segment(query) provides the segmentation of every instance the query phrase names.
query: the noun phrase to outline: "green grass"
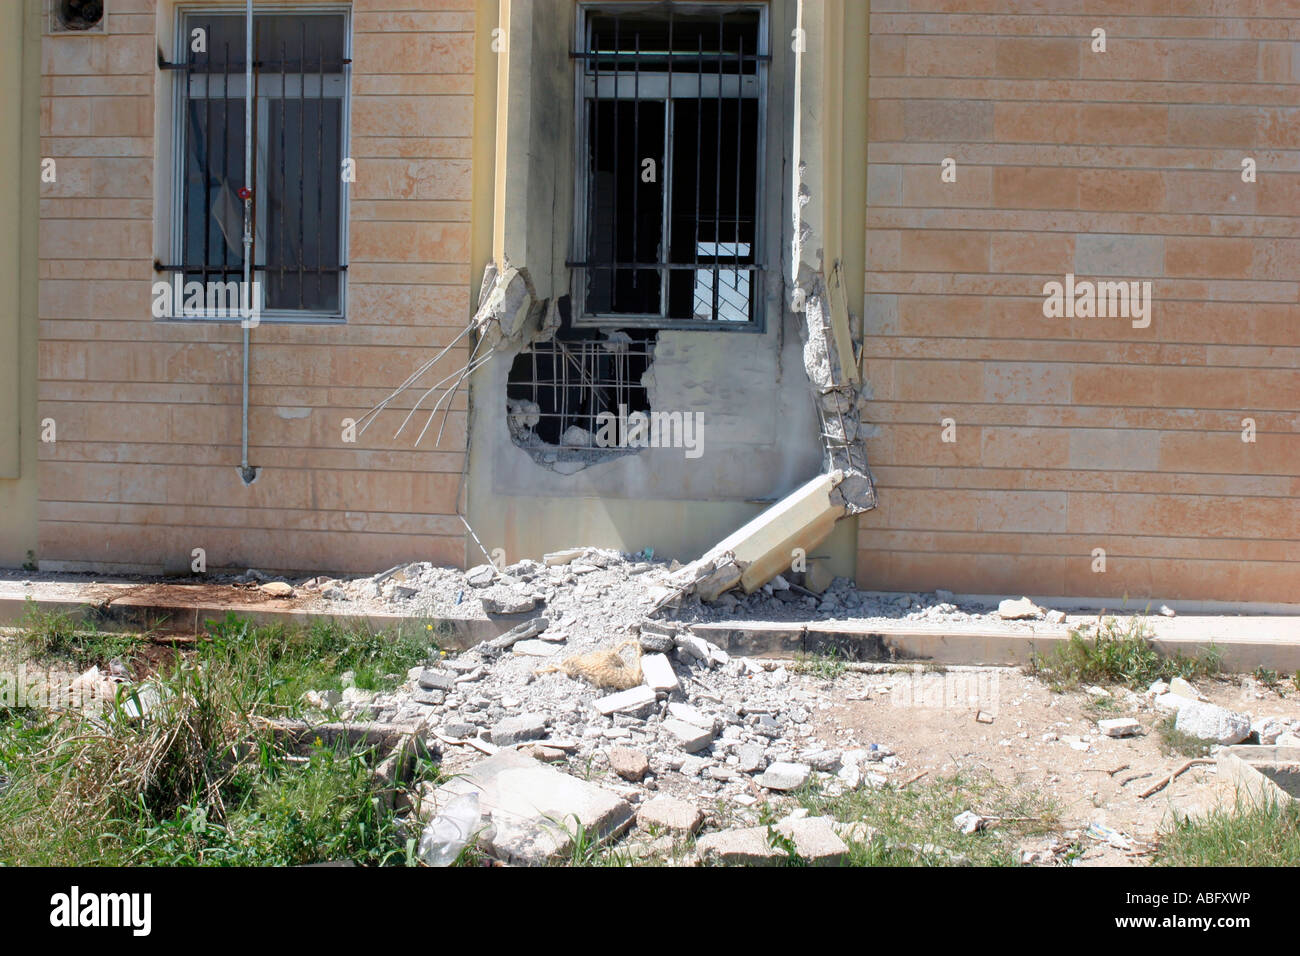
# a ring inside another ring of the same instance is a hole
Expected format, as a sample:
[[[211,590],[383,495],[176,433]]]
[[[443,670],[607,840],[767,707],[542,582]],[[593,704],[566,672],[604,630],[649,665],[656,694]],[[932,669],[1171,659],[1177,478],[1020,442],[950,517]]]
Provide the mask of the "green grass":
[[[1285,805],[1271,804],[1260,807],[1238,805],[1231,809],[1221,808],[1200,819],[1185,821],[1166,828],[1160,835],[1153,861],[1155,865],[1186,867],[1242,866],[1300,866],[1300,805],[1293,801]]]
[[[823,680],[835,680],[844,674],[847,669],[846,662],[840,657],[837,648],[832,648],[828,651],[814,654],[800,652],[795,654],[794,661],[788,668],[794,674],[813,677]]]
[[[1054,831],[1059,815],[1054,803],[1037,793],[1006,785],[987,775],[960,774],[902,788],[891,786],[828,796],[811,788],[800,795],[800,802],[813,816],[829,815],[844,823],[860,822],[875,831],[874,839],[846,841],[851,849],[846,864],[858,866],[997,866],[1018,864],[1017,844],[1020,837]],[[969,836],[958,831],[952,819],[965,810],[1001,820]]]
[[[151,676],[162,697],[144,720],[130,718],[119,703],[103,715],[0,708],[0,864],[73,865],[150,864],[283,865],[344,860],[367,864],[411,862],[417,834],[402,834],[387,795],[372,774],[380,753],[315,747],[306,760],[283,749],[261,718],[295,715],[305,690],[338,687],[343,671],[354,671],[358,687],[381,688],[404,680],[406,670],[437,653],[433,631],[390,635],[330,622],[299,630],[253,624],[230,617],[214,625],[192,651],[176,657]],[[80,662],[118,648],[60,619],[38,618],[21,633],[18,647],[39,662],[67,657]]]
[[[1176,729],[1176,715],[1170,715],[1159,722],[1156,727],[1161,749],[1166,754],[1175,754],[1193,758],[1207,756],[1211,747],[1218,741],[1204,739],[1187,734]]]
[[[93,624],[78,620],[66,612],[42,612],[32,599],[28,597],[19,630],[17,649],[27,659],[45,663],[66,662],[82,671],[94,665],[104,667],[115,658],[129,659],[140,646],[141,640],[137,635],[99,632]]]
[[[1112,617],[1101,619],[1095,637],[1089,637],[1077,629],[1071,631],[1068,641],[1047,655],[1033,654],[1028,672],[1047,680],[1055,690],[1063,690],[1086,684],[1117,684],[1136,689],[1143,689],[1158,679],[1207,677],[1219,673],[1222,655],[1213,645],[1199,655],[1187,656],[1180,653],[1172,657],[1161,655],[1150,642],[1150,628],[1144,618],[1135,615],[1123,623]]]

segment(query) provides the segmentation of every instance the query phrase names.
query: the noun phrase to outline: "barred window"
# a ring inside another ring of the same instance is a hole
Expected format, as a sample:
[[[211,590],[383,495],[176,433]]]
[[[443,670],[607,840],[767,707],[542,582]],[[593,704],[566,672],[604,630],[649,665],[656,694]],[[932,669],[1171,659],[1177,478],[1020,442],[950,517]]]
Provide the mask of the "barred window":
[[[345,184],[342,172],[348,120],[348,21],[344,12],[266,12],[253,15],[253,90],[247,89],[245,19],[242,13],[202,10],[182,14],[178,63],[168,64],[177,76],[176,152],[177,190],[173,245],[174,264],[161,269],[182,274],[185,282],[227,282],[241,280],[244,261],[242,188],[252,190],[252,279],[262,286],[264,318],[342,318],[344,302]],[[245,183],[245,114],[250,103],[253,111],[253,183]]]
[[[576,324],[708,328],[752,326],[758,321],[759,280],[763,267],[760,212],[763,191],[768,53],[766,6],[737,5],[679,8],[634,3],[583,5],[579,15],[579,47],[573,53],[578,86],[578,180],[575,191],[577,261],[571,262],[575,273]]]

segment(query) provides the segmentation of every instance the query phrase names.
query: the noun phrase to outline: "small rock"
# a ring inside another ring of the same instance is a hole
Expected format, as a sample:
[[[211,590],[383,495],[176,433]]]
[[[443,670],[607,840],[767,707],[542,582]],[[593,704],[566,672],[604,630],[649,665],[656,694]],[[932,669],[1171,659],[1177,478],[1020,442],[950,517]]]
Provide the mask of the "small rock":
[[[608,758],[612,769],[621,777],[631,782],[640,782],[649,773],[650,767],[647,755],[642,751],[636,749],[623,747],[613,747],[608,752]]]
[[[1261,745],[1275,745],[1280,737],[1284,734],[1285,728],[1279,718],[1269,717],[1267,718],[1253,719],[1251,723],[1251,733],[1257,736]]]
[[[500,746],[507,746],[544,737],[546,732],[546,721],[543,715],[533,713],[507,718],[494,725],[491,731],[492,742]]]
[[[1101,732],[1108,737],[1116,738],[1129,737],[1139,734],[1141,730],[1141,724],[1134,718],[1116,718],[1114,719],[1103,719],[1098,722],[1098,726]]]
[[[738,763],[737,768],[740,772],[749,774],[758,773],[764,770],[768,764],[763,747],[756,745],[744,745],[739,748],[737,752]]]
[[[284,582],[275,581],[260,585],[260,590],[269,596],[276,598],[289,598],[294,596],[294,590],[291,585]]]
[[[680,834],[693,834],[698,831],[704,820],[704,814],[695,806],[682,800],[667,796],[658,796],[648,802],[637,811],[637,822],[640,827],[648,829],[652,827]]]
[[[1065,623],[1066,619],[1066,615],[1063,611],[1057,610],[1052,610],[1047,612],[1045,619],[1047,623],[1057,625]]]
[[[769,765],[761,775],[754,779],[761,786],[767,789],[779,791],[790,791],[800,788],[808,782],[811,774],[811,769],[808,765],[785,762],[777,762]]]
[[[695,753],[709,746],[713,739],[713,734],[711,730],[707,730],[679,719],[671,718],[664,721],[662,725],[664,731],[672,737],[677,746],[689,754]]]
[[[680,684],[670,661],[664,654],[656,653],[643,656],[641,662],[644,684],[657,692],[664,692],[671,693],[679,688]]]
[[[465,580],[471,587],[480,588],[490,585],[496,577],[498,571],[492,564],[482,564],[469,569],[465,574]]]
[[[608,716],[619,713],[646,715],[653,709],[657,700],[655,691],[644,684],[597,699],[592,705],[601,715]]]
[[[954,825],[962,834],[969,835],[984,829],[991,820],[968,810],[954,817],[953,821]]]
[[[526,639],[513,644],[512,651],[513,655],[545,658],[552,656],[562,649],[560,644],[542,639]]]
[[[1167,605],[1162,604],[1159,609],[1160,614],[1167,617],[1176,617],[1176,611]]]
[[[1216,705],[1194,701],[1188,701],[1178,709],[1175,727],[1178,731],[1193,737],[1226,745],[1238,743],[1246,739],[1251,734],[1251,722],[1249,716],[1231,711]]]
[[[1185,698],[1196,701],[1201,700],[1201,696],[1197,690],[1187,681],[1180,677],[1176,677],[1169,681],[1169,693]]]
[[[455,687],[456,675],[431,669],[422,669],[417,681],[419,687],[430,690],[452,691]]]
[[[462,720],[452,720],[444,724],[440,731],[446,736],[459,740],[467,739],[476,737],[478,733],[478,729],[475,725]]]
[[[829,750],[818,750],[801,755],[801,761],[809,765],[813,770],[828,773],[835,773],[841,768],[841,755],[839,751]]]
[[[1043,616],[1043,609],[1026,597],[1017,600],[1013,599],[1006,599],[1000,602],[997,613],[1001,619],[1008,620],[1038,619]]]

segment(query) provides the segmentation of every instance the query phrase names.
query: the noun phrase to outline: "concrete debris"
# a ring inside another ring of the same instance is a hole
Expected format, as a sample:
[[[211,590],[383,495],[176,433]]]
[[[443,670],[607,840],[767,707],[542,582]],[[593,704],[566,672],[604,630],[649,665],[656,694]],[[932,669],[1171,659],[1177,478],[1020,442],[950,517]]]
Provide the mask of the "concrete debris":
[[[420,813],[430,819],[441,813],[454,797],[476,792],[487,827],[478,834],[477,846],[489,855],[519,865],[545,865],[571,852],[579,826],[591,839],[604,840],[620,834],[632,824],[633,808],[621,797],[513,751],[503,750],[425,795]]]
[[[796,790],[807,783],[811,775],[811,769],[808,765],[789,762],[778,762],[770,764],[756,780],[759,785],[769,790],[786,791]]]
[[[1175,722],[1175,729],[1189,736],[1225,745],[1239,743],[1251,735],[1251,721],[1248,715],[1231,711],[1217,705],[1191,700],[1186,700],[1178,710]]]
[[[670,693],[679,689],[680,683],[669,659],[662,653],[643,655],[641,662],[644,684],[658,693]]]
[[[970,835],[984,829],[992,820],[968,810],[954,817],[953,824],[961,834]]]
[[[603,716],[610,716],[614,714],[648,714],[654,707],[657,701],[657,695],[653,689],[643,686],[632,688],[603,697],[593,702],[593,706],[597,712]]]
[[[650,800],[637,811],[637,825],[643,828],[661,830],[680,835],[691,835],[697,833],[704,821],[704,814],[694,805],[686,801],[667,796],[660,796]]]
[[[609,750],[608,757],[611,769],[622,778],[631,782],[641,782],[650,771],[649,757],[642,751],[636,749],[623,747],[614,747]]]
[[[1134,718],[1115,718],[1113,719],[1105,719],[1098,721],[1099,730],[1107,737],[1118,738],[1135,736],[1141,732],[1141,724]]]
[[[998,608],[998,616],[1005,620],[1043,619],[1045,613],[1043,609],[1038,606],[1026,596],[1019,599],[1007,599],[1000,602]]]
[[[521,715],[504,719],[493,726],[491,733],[492,742],[499,746],[509,746],[520,742],[536,740],[546,736],[546,718],[540,714],[521,714]]]
[[[290,598],[294,596],[295,592],[293,587],[286,582],[276,581],[272,581],[267,583],[260,585],[260,590],[269,596],[276,598]]]
[[[1188,699],[1195,701],[1205,699],[1188,681],[1180,677],[1175,677],[1169,683],[1169,693]]]

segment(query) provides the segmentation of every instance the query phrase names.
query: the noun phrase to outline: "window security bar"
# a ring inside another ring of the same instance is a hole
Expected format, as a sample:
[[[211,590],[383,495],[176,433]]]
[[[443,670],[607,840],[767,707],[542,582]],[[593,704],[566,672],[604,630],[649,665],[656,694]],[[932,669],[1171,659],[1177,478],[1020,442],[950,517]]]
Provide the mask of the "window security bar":
[[[677,322],[707,325],[755,322],[757,278],[763,271],[759,246],[759,203],[766,138],[763,133],[767,54],[764,11],[753,7],[695,15],[603,11],[597,5],[583,11],[584,48],[570,51],[578,72],[580,162],[581,180],[577,196],[579,253],[567,263],[578,271],[579,324],[672,325]]]

